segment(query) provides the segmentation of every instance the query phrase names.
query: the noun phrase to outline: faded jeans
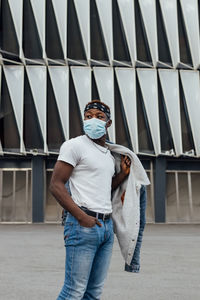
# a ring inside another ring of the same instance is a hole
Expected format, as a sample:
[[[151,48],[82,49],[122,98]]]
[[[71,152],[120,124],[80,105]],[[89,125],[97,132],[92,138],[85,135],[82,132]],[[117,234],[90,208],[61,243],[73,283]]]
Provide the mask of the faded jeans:
[[[104,221],[100,220],[102,227],[96,225],[93,227],[89,228],[81,226],[76,219],[69,213],[67,213],[64,230],[64,238],[66,250],[65,275],[65,279],[63,287],[57,299],[58,300],[85,300],[100,299],[104,283],[108,270],[112,252],[114,238],[112,218]]]

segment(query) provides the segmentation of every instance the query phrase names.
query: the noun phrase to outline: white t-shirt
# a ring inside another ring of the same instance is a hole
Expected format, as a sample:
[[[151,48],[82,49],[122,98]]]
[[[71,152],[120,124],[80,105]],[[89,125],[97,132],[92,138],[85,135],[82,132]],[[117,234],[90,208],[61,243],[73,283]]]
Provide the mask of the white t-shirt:
[[[111,188],[112,180],[115,170],[114,158],[108,149],[95,143],[85,135],[83,135],[78,137],[70,139],[62,144],[58,160],[66,162],[72,165],[74,168],[69,180],[72,198],[77,205],[86,207],[90,210],[101,213],[112,213],[111,198]]]

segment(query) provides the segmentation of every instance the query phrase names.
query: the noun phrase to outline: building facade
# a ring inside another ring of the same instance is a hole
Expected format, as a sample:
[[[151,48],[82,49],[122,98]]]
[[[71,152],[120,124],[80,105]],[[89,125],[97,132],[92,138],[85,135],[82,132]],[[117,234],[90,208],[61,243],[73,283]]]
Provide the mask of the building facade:
[[[85,104],[92,99],[100,99],[111,107],[113,124],[109,131],[109,138],[114,142],[127,146],[139,156],[149,176],[151,183],[148,189],[147,221],[169,223],[200,223],[200,80],[199,76],[200,60],[200,20],[199,15],[200,3],[196,0],[44,0],[0,0],[0,196],[0,222],[60,222],[61,210],[49,192],[48,188],[53,168],[61,145],[65,140],[82,134],[82,114]]]

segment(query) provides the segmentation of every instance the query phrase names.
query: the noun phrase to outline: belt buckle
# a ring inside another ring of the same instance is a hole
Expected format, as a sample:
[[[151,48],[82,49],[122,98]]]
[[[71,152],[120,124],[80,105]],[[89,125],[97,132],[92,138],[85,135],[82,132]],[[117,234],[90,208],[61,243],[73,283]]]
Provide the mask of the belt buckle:
[[[105,221],[106,219],[106,214],[103,214],[103,216],[102,220]]]

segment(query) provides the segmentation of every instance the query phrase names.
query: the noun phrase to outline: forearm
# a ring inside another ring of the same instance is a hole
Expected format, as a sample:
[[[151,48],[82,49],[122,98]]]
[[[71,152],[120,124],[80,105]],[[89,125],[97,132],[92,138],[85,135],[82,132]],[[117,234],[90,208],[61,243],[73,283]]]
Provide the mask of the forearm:
[[[52,194],[60,205],[74,216],[77,220],[81,220],[85,217],[85,213],[78,207],[71,197],[66,188],[64,184],[65,183],[57,182],[55,183],[51,183],[50,188],[50,190]]]
[[[119,172],[119,173],[114,176],[116,177],[113,177],[112,182],[112,191],[113,191],[118,188],[119,185],[126,179],[127,175],[126,176],[123,172]]]

